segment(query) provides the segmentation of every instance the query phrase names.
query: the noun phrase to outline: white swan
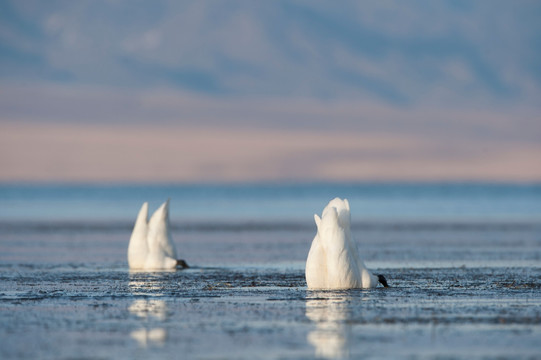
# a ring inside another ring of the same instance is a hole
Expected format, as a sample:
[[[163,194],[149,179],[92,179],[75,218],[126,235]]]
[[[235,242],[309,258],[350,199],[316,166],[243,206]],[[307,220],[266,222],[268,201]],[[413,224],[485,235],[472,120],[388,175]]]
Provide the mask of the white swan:
[[[147,270],[156,269],[173,269],[179,266],[186,268],[188,266],[184,260],[177,260],[176,250],[170,234],[169,225],[169,199],[154,212],[154,213],[148,222],[148,202],[144,203],[139,212],[133,229],[128,248],[128,261],[130,269],[143,269]]]
[[[143,269],[145,264],[146,258],[148,254],[148,244],[147,240],[148,228],[148,202],[145,202],[142,206],[138,214],[130,239],[128,250],[128,259],[129,267],[135,269]]]
[[[335,198],[324,208],[321,218],[316,214],[314,218],[317,226],[317,232],[312,243],[307,259],[305,272],[308,289],[341,289],[364,288],[375,288],[379,282],[387,288],[387,282],[383,275],[373,275],[366,267],[364,262],[360,259],[358,249],[351,236],[350,225],[351,219],[349,203],[346,199]]]

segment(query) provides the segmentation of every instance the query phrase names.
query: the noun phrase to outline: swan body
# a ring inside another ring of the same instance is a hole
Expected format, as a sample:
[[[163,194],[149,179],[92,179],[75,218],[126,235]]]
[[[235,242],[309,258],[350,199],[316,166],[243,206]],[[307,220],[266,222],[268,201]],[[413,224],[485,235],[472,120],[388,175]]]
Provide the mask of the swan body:
[[[128,262],[130,268],[139,269],[144,268],[148,251],[147,235],[148,233],[148,202],[145,202],[142,206],[139,212],[133,229],[128,248]]]
[[[376,276],[369,271],[359,256],[358,248],[351,235],[350,225],[351,219],[349,202],[345,199],[335,198],[324,208],[321,217],[314,215],[317,228],[317,232],[313,240],[308,256],[305,271],[308,289],[341,289],[364,288],[374,288],[380,282],[387,287],[385,279],[382,275]]]
[[[128,261],[130,269],[143,269],[147,270],[158,269],[173,269],[180,265],[187,268],[187,264],[182,260],[177,260],[177,254],[175,246],[170,233],[169,212],[169,199],[154,212],[154,213],[148,221],[148,203],[144,203],[141,208],[138,215],[133,229],[128,248]]]

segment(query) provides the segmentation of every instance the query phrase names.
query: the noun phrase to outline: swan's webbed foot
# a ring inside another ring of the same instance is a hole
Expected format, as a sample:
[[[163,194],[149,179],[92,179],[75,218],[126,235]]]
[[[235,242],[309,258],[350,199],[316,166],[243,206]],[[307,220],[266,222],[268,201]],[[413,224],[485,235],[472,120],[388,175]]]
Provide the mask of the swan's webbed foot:
[[[177,261],[177,266],[183,268],[183,269],[188,268],[189,268],[189,266],[185,261],[185,260],[180,259],[178,260]]]
[[[377,275],[378,279],[379,282],[385,287],[389,287],[389,286],[386,279],[383,275]]]

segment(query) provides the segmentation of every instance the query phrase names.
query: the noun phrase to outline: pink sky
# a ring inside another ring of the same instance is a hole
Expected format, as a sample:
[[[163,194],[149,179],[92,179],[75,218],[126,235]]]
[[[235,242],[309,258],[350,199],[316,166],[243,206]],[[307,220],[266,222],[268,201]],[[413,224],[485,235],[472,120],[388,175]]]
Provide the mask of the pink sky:
[[[541,2],[445,2],[423,1],[417,3],[344,1],[337,7],[333,2],[221,2],[197,1],[189,4],[177,1],[139,2],[120,0],[112,2],[77,1],[40,2],[8,1],[0,15],[0,163],[0,181],[153,182],[334,181],[394,180],[449,181],[541,181],[541,85],[539,44]]]
[[[541,181],[541,144],[508,141],[503,145],[497,140],[458,140],[445,138],[373,132],[313,130],[251,129],[208,127],[157,126],[87,125],[50,123],[41,125],[28,123],[3,122],[0,126],[0,181],[4,181],[133,182],[226,182],[295,180],[338,181],[386,180],[466,180]]]

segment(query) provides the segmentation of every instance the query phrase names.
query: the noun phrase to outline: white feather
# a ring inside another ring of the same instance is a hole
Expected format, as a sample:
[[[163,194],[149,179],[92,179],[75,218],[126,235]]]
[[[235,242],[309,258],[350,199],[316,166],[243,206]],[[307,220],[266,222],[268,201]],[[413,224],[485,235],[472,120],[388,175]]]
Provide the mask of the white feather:
[[[148,253],[148,244],[147,240],[148,228],[148,204],[146,201],[142,206],[138,214],[130,239],[128,250],[128,259],[129,267],[133,269],[143,269]]]
[[[149,221],[147,221],[148,213],[148,203],[143,204],[135,224],[128,249],[128,260],[130,269],[174,269],[177,265],[177,254],[175,246],[170,233],[169,212],[169,199],[154,212]]]
[[[336,289],[369,288],[376,287],[379,279],[367,269],[360,257],[357,246],[351,235],[350,225],[351,219],[349,201],[335,198],[324,208],[321,219],[316,214],[315,219],[317,227],[317,232],[308,255],[306,266],[306,281],[309,289]]]

